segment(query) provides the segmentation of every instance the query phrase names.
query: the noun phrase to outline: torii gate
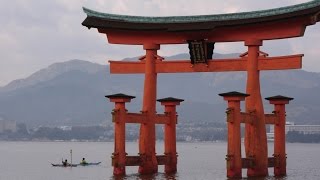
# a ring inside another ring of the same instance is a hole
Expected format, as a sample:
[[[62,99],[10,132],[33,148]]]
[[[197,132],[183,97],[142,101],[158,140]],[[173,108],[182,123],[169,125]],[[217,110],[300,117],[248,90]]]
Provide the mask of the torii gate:
[[[141,157],[135,158],[126,157],[123,141],[124,133],[117,128],[115,134],[120,133],[115,142],[114,167],[114,174],[125,174],[125,165],[139,165],[139,172],[143,174],[155,173],[158,169],[158,164],[168,164],[169,161],[174,162],[170,168],[165,168],[168,173],[176,171],[176,160],[175,149],[170,152],[172,156],[159,157],[155,155],[155,123],[170,124],[170,119],[176,121],[175,116],[170,115],[169,111],[175,113],[175,109],[166,109],[167,114],[161,115],[156,115],[157,81],[157,73],[221,72],[232,71],[247,71],[247,83],[246,94],[234,92],[222,94],[227,101],[239,102],[246,97],[246,113],[240,113],[237,103],[228,103],[233,109],[232,113],[237,123],[242,118],[251,120],[243,120],[245,124],[245,146],[246,158],[242,162],[228,161],[230,166],[227,170],[228,177],[241,177],[241,168],[248,168],[247,176],[268,176],[268,167],[275,167],[275,175],[285,175],[285,163],[282,163],[281,172],[275,164],[276,159],[269,159],[267,153],[266,123],[274,123],[284,119],[284,109],[282,105],[288,103],[291,98],[279,96],[268,98],[276,107],[282,116],[265,115],[262,100],[260,88],[260,71],[269,70],[301,69],[303,54],[275,57],[270,57],[259,50],[265,40],[271,40],[298,37],[303,36],[307,26],[317,23],[320,19],[320,0],[315,0],[306,3],[274,9],[241,13],[195,16],[149,17],[117,15],[97,12],[83,7],[87,17],[81,25],[91,28],[97,28],[100,33],[106,34],[109,43],[114,44],[142,45],[146,53],[137,62],[115,61],[110,61],[110,73],[115,74],[126,74],[141,73],[145,74],[142,114],[125,113],[124,103],[129,102],[132,97],[121,94],[112,95],[108,96],[116,105],[114,118],[117,126],[122,123],[140,123],[139,153]],[[213,44],[224,42],[243,42],[249,50],[238,58],[222,59],[211,59]],[[189,44],[191,60],[166,61],[156,53],[162,44],[185,44]],[[238,141],[240,137],[237,131],[232,131],[227,135]],[[169,104],[173,107],[183,100],[169,98]],[[239,155],[239,146],[230,146],[232,151]],[[282,135],[281,142],[280,147],[285,146]],[[240,162],[240,168],[233,165]],[[228,154],[229,158],[235,154]],[[280,156],[285,156],[283,151]]]

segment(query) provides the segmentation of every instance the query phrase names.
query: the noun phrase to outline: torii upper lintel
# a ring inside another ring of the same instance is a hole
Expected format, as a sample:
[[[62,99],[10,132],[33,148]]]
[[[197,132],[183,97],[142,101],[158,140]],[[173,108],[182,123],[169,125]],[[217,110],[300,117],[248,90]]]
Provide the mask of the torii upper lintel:
[[[98,12],[85,8],[84,11],[88,16],[81,24],[89,28],[97,28],[99,32],[107,35],[109,43],[120,44],[130,44],[134,45],[151,43],[160,44],[185,44],[188,40],[207,39],[212,42],[226,42],[243,41],[254,38],[264,40],[298,37],[303,36],[305,31],[306,26],[314,24],[320,20],[319,11],[320,13],[320,0],[316,0],[305,3],[273,9],[258,11],[226,14],[191,16],[152,17],[119,15],[103,13]]]

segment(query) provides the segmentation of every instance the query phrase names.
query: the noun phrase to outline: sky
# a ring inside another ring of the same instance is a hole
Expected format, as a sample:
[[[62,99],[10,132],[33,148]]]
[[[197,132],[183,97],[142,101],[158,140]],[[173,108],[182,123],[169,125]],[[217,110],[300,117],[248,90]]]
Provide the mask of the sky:
[[[144,54],[141,46],[116,45],[108,44],[105,35],[98,33],[96,29],[88,29],[80,24],[86,18],[86,14],[83,12],[82,7],[86,7],[97,11],[116,14],[134,15],[143,16],[178,16],[212,14],[230,13],[260,10],[274,8],[306,2],[311,0],[267,0],[263,1],[251,0],[155,0],[48,0],[44,1],[36,0],[0,0],[0,86],[3,86],[16,79],[26,78],[33,73],[54,63],[77,59],[85,60],[101,64],[107,64],[107,60],[120,60],[127,57],[139,56]],[[320,57],[320,22],[317,25],[309,26],[304,37],[286,40],[269,41],[265,41],[261,50],[268,53],[272,56],[295,54],[305,54],[303,62],[303,69],[309,71],[320,72],[320,62],[318,57]],[[242,53],[247,50],[243,43],[218,43],[215,48],[215,52],[220,53]],[[167,45],[160,48],[159,55],[166,56],[182,53],[187,53],[188,51],[185,45]]]

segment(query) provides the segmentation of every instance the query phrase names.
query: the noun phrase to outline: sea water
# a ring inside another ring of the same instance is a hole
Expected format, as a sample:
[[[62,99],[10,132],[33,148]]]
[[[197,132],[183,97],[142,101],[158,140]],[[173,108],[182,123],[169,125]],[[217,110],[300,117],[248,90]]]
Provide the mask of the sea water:
[[[119,179],[112,175],[111,156],[114,146],[113,142],[0,142],[0,180],[98,180]],[[151,176],[140,176],[137,172],[139,167],[127,167],[127,176],[121,179],[166,179],[197,180],[215,180],[226,179],[226,165],[225,158],[227,145],[225,142],[187,143],[181,143],[177,142],[178,160],[178,173],[174,175],[165,176],[163,166],[159,166],[159,173]],[[271,176],[263,179],[314,180],[320,179],[320,144],[309,144],[287,143],[287,177],[279,178],[272,177],[274,169],[270,168],[269,171]],[[62,159],[67,159],[71,162],[71,155],[70,150],[72,150],[72,163],[79,163],[84,156],[88,162],[97,162],[101,161],[101,164],[96,166],[74,167],[52,167],[51,163],[61,163]],[[135,142],[127,142],[126,147],[128,155],[137,155],[138,151],[138,144]],[[157,142],[157,154],[163,154],[163,142]],[[269,144],[269,156],[271,157],[273,153],[273,144]],[[246,176],[245,169],[242,174]]]

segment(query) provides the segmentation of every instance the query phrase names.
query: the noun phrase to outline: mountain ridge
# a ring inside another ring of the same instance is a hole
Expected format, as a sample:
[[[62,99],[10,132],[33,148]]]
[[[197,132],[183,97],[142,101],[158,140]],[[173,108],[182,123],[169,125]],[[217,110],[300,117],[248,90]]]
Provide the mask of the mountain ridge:
[[[66,62],[53,64],[48,67],[36,72],[25,79],[14,81],[6,86],[0,88],[0,114],[3,114],[13,120],[30,124],[30,126],[49,125],[86,125],[99,124],[107,121],[111,124],[110,113],[114,105],[104,98],[105,94],[124,93],[138,97],[127,105],[129,111],[134,112],[140,112],[143,93],[143,89],[144,75],[135,74],[131,75],[119,75],[109,74],[109,66],[97,64],[81,60],[72,60]],[[171,74],[158,74],[158,98],[162,98],[172,96],[186,100],[177,108],[179,115],[179,123],[189,122],[210,121],[224,123],[226,103],[217,94],[230,91],[235,91],[245,92],[246,78],[246,72],[229,72],[225,73],[193,73]],[[293,121],[302,124],[319,124],[318,111],[320,108],[320,104],[317,99],[317,94],[320,90],[320,73],[313,73],[301,70],[291,70],[289,71],[266,71],[261,73],[261,87],[263,98],[279,94],[296,98],[287,107],[288,121]],[[265,113],[271,112],[273,107],[264,100],[265,108]],[[187,54],[182,54],[167,58],[189,59]],[[163,108],[157,103],[157,112],[163,112]]]
[[[65,72],[76,69],[81,70],[85,70],[88,72],[93,73],[98,71],[102,69],[101,68],[98,64],[83,60],[74,59],[64,62],[60,62],[52,64],[45,68],[39,70],[27,77],[26,78],[14,80],[8,83],[7,85],[0,87],[0,92],[13,90],[19,88],[26,86],[32,85],[38,83],[48,80],[52,79],[58,75]]]

